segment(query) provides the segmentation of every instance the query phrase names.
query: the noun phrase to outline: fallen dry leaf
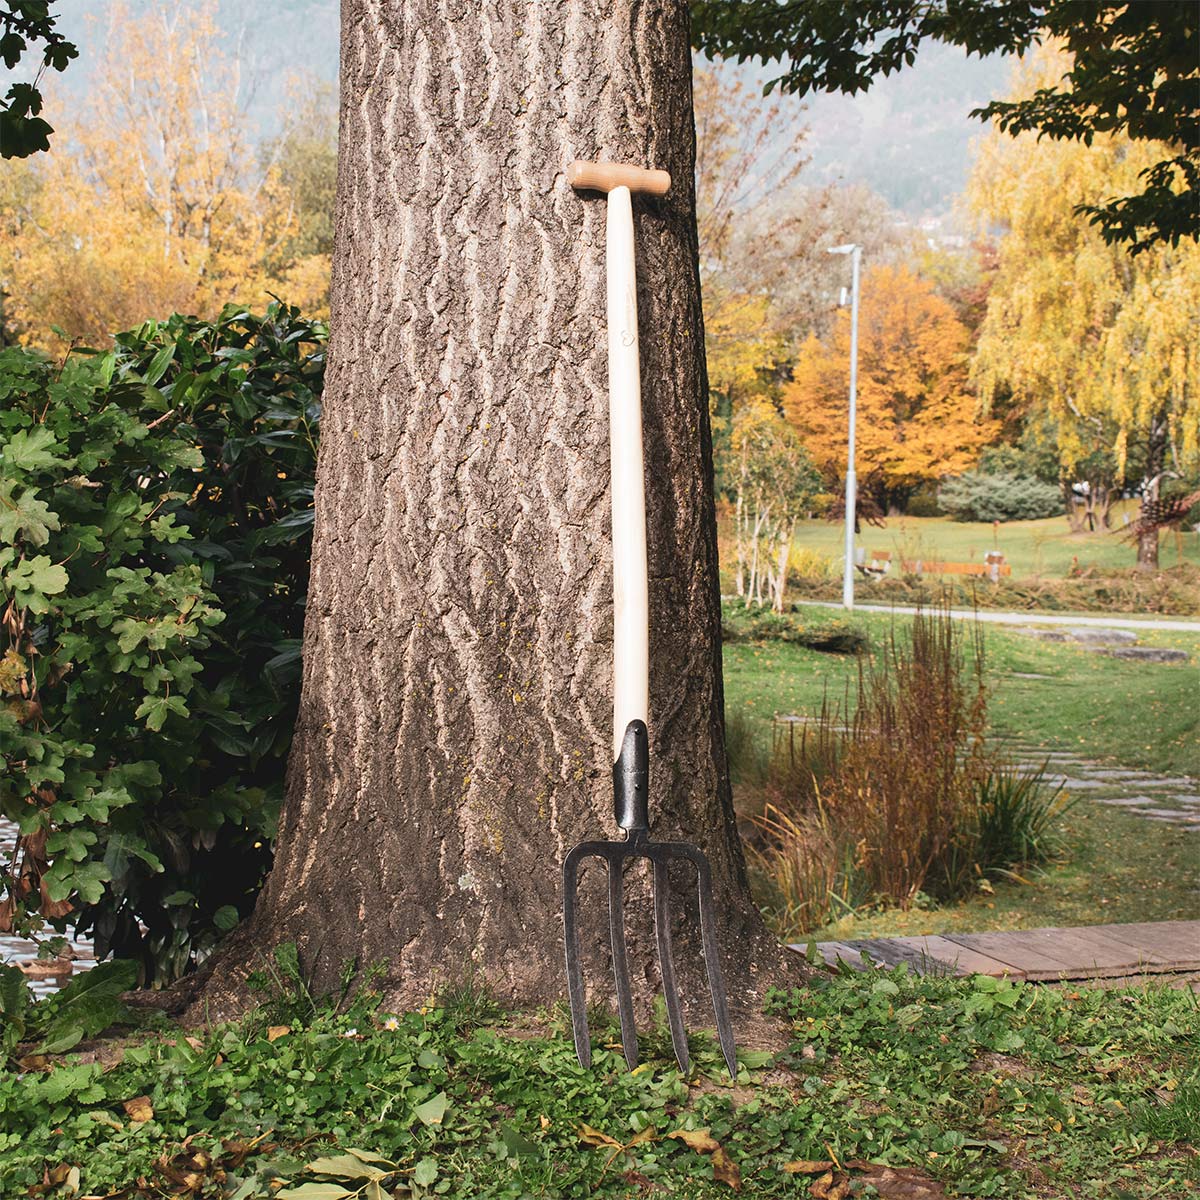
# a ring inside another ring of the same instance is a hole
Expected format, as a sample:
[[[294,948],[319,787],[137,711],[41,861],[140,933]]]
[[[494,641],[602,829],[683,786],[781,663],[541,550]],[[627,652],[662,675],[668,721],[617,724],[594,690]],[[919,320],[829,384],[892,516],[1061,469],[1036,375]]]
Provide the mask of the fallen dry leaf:
[[[782,1170],[787,1174],[818,1175],[830,1170],[835,1165],[829,1160],[796,1160],[783,1165]]]
[[[277,1025],[268,1027],[267,1034],[268,1041],[272,1042],[290,1033],[290,1027],[286,1025]]]
[[[742,1182],[739,1168],[729,1157],[724,1148],[718,1146],[717,1150],[713,1152],[712,1156],[714,1179],[728,1185],[735,1191],[740,1191]]]
[[[863,1163],[865,1169],[859,1178],[874,1187],[881,1200],[947,1200],[947,1194],[939,1183],[914,1168],[894,1168],[875,1164]]]
[[[123,1107],[133,1123],[143,1123],[153,1119],[154,1111],[148,1096],[143,1095],[123,1102]]]
[[[699,1130],[680,1130],[669,1133],[666,1137],[682,1141],[697,1152],[710,1154],[721,1148],[719,1143],[711,1137],[708,1128]]]
[[[589,1145],[614,1147],[619,1149],[623,1148],[622,1143],[606,1134],[599,1131],[586,1124],[580,1124],[580,1140]]]
[[[711,1137],[708,1129],[700,1130],[680,1130],[667,1134],[669,1138],[680,1140],[697,1152],[710,1155],[712,1160],[714,1179],[727,1185],[735,1191],[740,1191],[742,1182],[739,1169],[719,1143]]]
[[[809,1191],[810,1196],[817,1200],[828,1200],[830,1187],[833,1183],[834,1176],[832,1170],[828,1170],[812,1181]]]

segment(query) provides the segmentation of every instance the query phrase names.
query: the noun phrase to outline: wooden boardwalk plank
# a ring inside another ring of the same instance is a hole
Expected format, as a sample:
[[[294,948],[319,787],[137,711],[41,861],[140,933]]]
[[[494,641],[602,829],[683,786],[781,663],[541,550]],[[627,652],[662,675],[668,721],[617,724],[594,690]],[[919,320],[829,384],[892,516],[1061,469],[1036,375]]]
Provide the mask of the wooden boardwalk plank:
[[[865,970],[867,965],[860,952],[855,946],[837,942],[820,943],[817,948],[822,955],[827,965],[834,966],[839,960],[844,961],[853,968],[859,970]],[[794,944],[787,948],[803,953],[807,953],[807,946],[802,944]]]
[[[854,967],[865,970],[864,954],[877,964],[891,967],[903,963],[919,973],[948,972],[963,975],[975,973],[1033,980],[1120,978],[1149,974],[1200,970],[1200,921],[1175,921],[995,932],[870,939],[823,943],[817,946],[828,964],[841,960]],[[790,947],[803,953],[803,945]]]
[[[928,956],[948,965],[959,975],[981,974],[1021,979],[1025,978],[1024,972],[1008,964],[968,946],[953,942],[944,937],[932,935],[920,939]]]
[[[1024,973],[1026,978],[1055,977],[1070,965],[1048,953],[1039,950],[1035,945],[1023,943],[1019,934],[993,932],[978,934],[945,934],[948,941],[976,951],[1004,963]]]
[[[1099,927],[1112,939],[1129,944],[1166,961],[1170,961],[1179,970],[1200,969],[1200,921],[1173,921],[1107,925]]]
[[[1085,967],[1097,972],[1122,973],[1122,969],[1138,968],[1129,973],[1138,973],[1142,970],[1176,969],[1173,957],[1156,953],[1135,942],[1122,940],[1113,936],[1105,926],[1059,929],[1045,929],[1025,931],[1026,936],[1038,943],[1055,948],[1049,951],[1054,957],[1068,961],[1072,968]]]
[[[1131,974],[1152,964],[1159,970],[1170,967],[1167,960],[1085,929],[1041,929],[992,934],[991,953],[1011,961],[1019,961],[1030,979],[1085,978],[1114,974]]]
[[[873,961],[892,967],[905,963],[921,974],[930,974],[940,972],[953,973],[952,966],[930,958],[921,946],[917,945],[921,939],[913,938],[896,938],[892,939],[872,939],[853,943],[854,947],[869,955]]]

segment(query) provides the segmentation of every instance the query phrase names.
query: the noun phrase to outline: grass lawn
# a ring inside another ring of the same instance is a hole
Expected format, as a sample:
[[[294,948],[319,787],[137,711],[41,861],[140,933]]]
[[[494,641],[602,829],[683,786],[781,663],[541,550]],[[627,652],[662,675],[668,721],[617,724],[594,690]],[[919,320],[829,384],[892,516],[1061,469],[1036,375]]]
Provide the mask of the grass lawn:
[[[858,911],[817,930],[796,931],[796,940],[842,940],[887,936],[907,936],[1200,918],[1200,838],[1195,833],[1082,800],[1066,813],[1063,826],[1070,852],[1066,861],[1021,876],[1028,882],[996,880],[993,893],[980,893],[953,905],[908,910]]]
[[[0,1172],[5,1196],[144,1198],[185,1195],[205,1200],[384,1200],[391,1197],[516,1200],[603,1197],[847,1197],[1180,1197],[1200,1183],[1200,1076],[1200,1012],[1195,995],[1154,987],[1127,991],[1038,987],[991,979],[916,978],[901,970],[872,976],[821,973],[806,989],[772,995],[756,1049],[743,1048],[736,1085],[721,1073],[717,1048],[703,1034],[692,1039],[694,1069],[686,1078],[675,1069],[665,1028],[652,1029],[641,1038],[642,1066],[628,1072],[612,1024],[597,1028],[592,1069],[579,1068],[562,1012],[505,1015],[478,992],[461,991],[420,1012],[391,1015],[369,994],[337,1014],[299,994],[243,1021],[189,1034],[169,1026],[87,1045],[84,1054],[0,1063]]]
[[[890,551],[894,557],[960,562],[982,562],[984,554],[995,547],[1003,551],[1016,579],[1037,576],[1062,577],[1076,561],[1080,567],[1132,568],[1136,561],[1135,548],[1116,533],[1072,534],[1064,517],[1001,524],[995,532],[991,523],[957,522],[947,517],[925,518],[901,516],[889,518],[884,528],[864,527],[857,544],[868,551]],[[822,520],[801,522],[794,540],[796,548],[814,551],[840,562],[844,548],[844,526]],[[1200,564],[1200,534],[1191,531],[1180,538],[1184,561]],[[1178,553],[1175,535],[1167,532],[1160,539],[1160,564],[1165,567],[1175,565]],[[1126,509],[1133,515],[1137,504],[1129,500],[1114,508],[1113,524],[1119,531]]]
[[[1200,776],[1200,634],[1152,631],[1139,634],[1139,644],[1187,650],[1193,656],[1188,664],[1151,664],[1106,657],[1070,643],[1054,643],[1023,636],[991,624],[983,626],[989,675],[993,689],[990,709],[994,729],[1039,747],[1067,749],[1098,761]],[[769,742],[771,718],[776,714],[815,715],[826,689],[839,700],[857,676],[857,661],[851,657],[830,655],[779,642],[726,644],[724,654],[726,706],[749,713],[761,722],[761,737]],[[909,617],[857,612],[852,620],[868,632],[875,646],[888,636],[894,620],[901,629]],[[819,624],[845,617],[841,609],[810,607],[795,619]],[[1047,675],[1045,679],[1020,679],[1019,674]]]
[[[1042,642],[986,625],[984,634],[992,691],[990,710],[993,729],[1031,746],[1065,750],[1099,762],[1200,776],[1200,635],[1147,632],[1142,643],[1182,648],[1194,655],[1187,665],[1147,664],[1108,658],[1070,644]],[[1063,819],[1070,857],[1030,876],[1027,883],[996,881],[995,891],[943,908],[857,912],[822,930],[792,930],[792,936],[824,939],[1200,917],[1200,838],[1195,834],[1093,803],[1084,794]],[[727,710],[751,714],[760,744],[769,745],[774,714],[816,715],[826,688],[839,700],[857,677],[857,661],[779,642],[726,644],[724,654]],[[878,646],[891,628],[893,617],[860,613],[855,617]],[[810,609],[814,623],[839,615],[838,610]],[[1021,679],[1016,673],[1045,674],[1045,679]]]

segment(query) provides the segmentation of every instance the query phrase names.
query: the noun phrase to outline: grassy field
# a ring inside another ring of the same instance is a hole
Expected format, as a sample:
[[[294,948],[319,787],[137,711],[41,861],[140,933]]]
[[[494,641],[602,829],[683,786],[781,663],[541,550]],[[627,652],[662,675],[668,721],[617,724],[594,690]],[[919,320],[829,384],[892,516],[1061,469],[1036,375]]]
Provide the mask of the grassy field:
[[[1083,800],[1066,813],[1063,824],[1070,855],[1064,861],[1021,877],[1027,882],[996,881],[993,893],[980,893],[953,905],[907,910],[860,910],[819,929],[808,930],[797,940],[842,940],[888,936],[919,936],[939,934],[1200,918],[1200,898],[1197,894],[1197,834],[1187,831]]]
[[[1044,642],[989,624],[984,631],[991,694],[990,712],[995,730],[1045,749],[1061,748],[1119,765],[1200,775],[1200,634],[1151,631],[1140,634],[1140,645],[1186,649],[1193,657],[1188,664],[1150,664],[1106,657],[1073,644]],[[776,714],[816,714],[826,691],[839,700],[857,675],[857,661],[850,657],[828,655],[777,642],[727,644],[724,654],[726,707],[747,712],[763,723],[762,736],[769,739],[771,718]],[[853,620],[879,645],[892,627],[893,618],[902,627],[907,617],[858,612]],[[815,624],[843,616],[841,609],[812,607],[804,612]],[[1022,674],[1046,675],[1045,679],[1021,679]]]
[[[1186,649],[1193,656],[1189,664],[1148,664],[1104,657],[1068,643],[1046,643],[989,626],[985,628],[992,730],[1030,746],[1069,751],[1106,764],[1152,769],[1168,774],[1200,774],[1200,634],[1143,633],[1142,644]],[[945,908],[856,913],[825,929],[802,931],[822,939],[1183,918],[1200,915],[1196,878],[1200,841],[1194,834],[1083,800],[1063,820],[1069,857],[1022,882],[997,882],[994,891]],[[858,661],[779,642],[738,642],[724,647],[726,709],[750,715],[759,744],[769,746],[776,714],[816,715],[825,694],[842,701],[857,678]],[[855,615],[877,647],[891,630],[893,618],[875,614]],[[837,609],[813,609],[814,624],[841,615]],[[1021,678],[1022,673],[1048,676],[1040,679]]]
[[[857,544],[869,551],[890,551],[894,557],[960,562],[982,562],[987,550],[1003,550],[1015,578],[1038,576],[1061,577],[1076,564],[1080,568],[1131,568],[1137,559],[1134,548],[1117,533],[1071,534],[1064,517],[1001,524],[995,532],[991,523],[958,522],[948,518],[919,518],[905,516],[889,518],[884,528],[864,527]],[[812,551],[841,562],[844,533],[842,524],[818,520],[800,523],[794,542],[796,549]],[[1200,533],[1188,532],[1177,540],[1173,533],[1163,534],[1160,543],[1160,564],[1165,567],[1175,565],[1181,548],[1183,561],[1200,564]],[[1114,508],[1114,527],[1120,528],[1125,510]]]

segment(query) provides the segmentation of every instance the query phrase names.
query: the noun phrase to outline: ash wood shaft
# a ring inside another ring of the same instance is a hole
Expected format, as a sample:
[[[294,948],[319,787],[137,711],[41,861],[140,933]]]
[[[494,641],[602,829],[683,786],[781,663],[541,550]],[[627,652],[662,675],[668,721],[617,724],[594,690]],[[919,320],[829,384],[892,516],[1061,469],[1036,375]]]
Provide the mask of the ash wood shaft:
[[[606,224],[607,296],[614,612],[614,698],[613,755],[617,760],[626,731],[631,721],[649,722],[649,611],[643,445],[633,217],[630,190],[621,184],[609,192]]]
[[[594,190],[610,193],[617,187],[626,187],[631,192],[662,196],[669,190],[672,181],[669,173],[663,170],[646,169],[629,164],[609,162],[592,162],[576,160],[567,166],[567,176],[571,186],[577,189]]]

